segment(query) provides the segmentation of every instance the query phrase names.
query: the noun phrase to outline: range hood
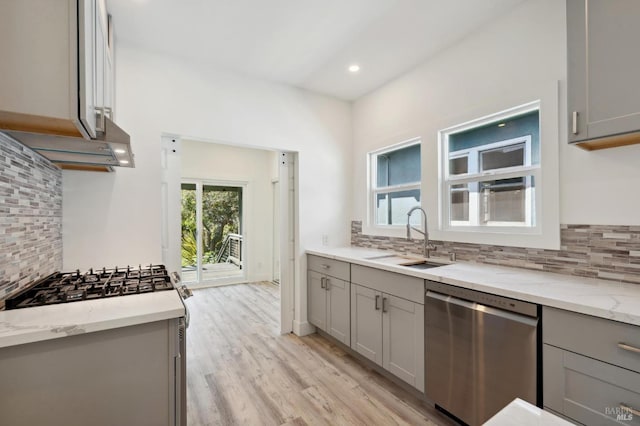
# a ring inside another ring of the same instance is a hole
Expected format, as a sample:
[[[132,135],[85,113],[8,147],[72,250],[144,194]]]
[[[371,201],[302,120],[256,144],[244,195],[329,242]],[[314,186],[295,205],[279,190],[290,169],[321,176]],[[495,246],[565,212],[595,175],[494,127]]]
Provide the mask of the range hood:
[[[9,130],[3,132],[19,142],[29,147],[63,169],[97,171],[103,171],[108,172],[113,171],[113,167],[134,167],[134,156],[131,150],[130,136],[110,119],[105,117],[105,132],[99,132],[96,138],[90,140],[79,137],[60,136]]]

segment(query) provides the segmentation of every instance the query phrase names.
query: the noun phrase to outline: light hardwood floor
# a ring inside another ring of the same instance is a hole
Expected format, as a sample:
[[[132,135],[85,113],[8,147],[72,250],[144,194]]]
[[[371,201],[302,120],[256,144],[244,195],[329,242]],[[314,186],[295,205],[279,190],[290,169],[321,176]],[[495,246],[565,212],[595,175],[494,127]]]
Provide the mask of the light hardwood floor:
[[[400,424],[421,425],[452,424],[417,397],[376,372],[361,365],[357,360],[330,341],[316,334],[300,338],[292,334],[279,335],[279,288],[269,283],[252,283],[197,290],[187,302],[192,317],[188,333],[188,417],[190,426],[211,425],[386,425]]]

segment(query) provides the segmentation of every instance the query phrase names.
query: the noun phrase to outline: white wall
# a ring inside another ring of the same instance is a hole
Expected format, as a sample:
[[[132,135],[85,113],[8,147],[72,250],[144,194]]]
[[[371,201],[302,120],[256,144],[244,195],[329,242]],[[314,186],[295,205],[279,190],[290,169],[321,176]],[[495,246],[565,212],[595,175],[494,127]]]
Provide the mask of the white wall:
[[[277,152],[257,149],[250,149],[198,141],[181,140],[182,177],[206,180],[247,182],[246,191],[247,204],[243,206],[246,219],[243,228],[246,254],[244,267],[248,281],[272,280],[273,244],[273,190],[272,179],[279,177],[273,173]]]
[[[299,153],[299,246],[295,296],[297,321],[306,321],[306,279],[304,253],[305,247],[321,244],[323,234],[327,234],[331,245],[347,245],[349,236],[350,187],[343,183],[351,178],[348,172],[351,161],[351,105],[335,99],[280,85],[248,79],[197,64],[187,64],[168,57],[117,45],[116,78],[116,122],[130,133],[136,162],[135,169],[119,169],[113,174],[96,174],[65,171],[63,181],[63,235],[65,268],[161,261],[160,222],[160,137],[163,132],[228,143],[295,151]]]
[[[477,110],[509,99],[526,88],[560,81],[559,165],[560,175],[560,222],[572,224],[640,224],[640,197],[634,196],[640,183],[640,145],[595,152],[587,152],[567,144],[566,100],[566,31],[564,2],[555,0],[529,0],[422,65],[354,103],[354,146],[353,219],[366,221],[366,152],[417,136],[423,138],[423,160],[427,162],[423,182],[428,210],[437,212],[437,131],[463,112]]]

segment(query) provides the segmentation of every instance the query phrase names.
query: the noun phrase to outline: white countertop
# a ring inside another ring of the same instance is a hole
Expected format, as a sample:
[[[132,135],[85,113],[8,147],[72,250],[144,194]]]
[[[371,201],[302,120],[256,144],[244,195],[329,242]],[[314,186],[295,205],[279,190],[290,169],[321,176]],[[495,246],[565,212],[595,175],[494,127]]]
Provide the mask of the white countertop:
[[[543,410],[523,400],[517,398],[490,419],[483,425],[487,426],[568,426],[573,424],[549,412]]]
[[[614,282],[606,280],[580,277],[508,267],[462,262],[424,270],[413,269],[366,258],[388,254],[393,252],[355,247],[308,249],[307,253],[361,265],[368,266],[484,292],[512,298],[636,325],[640,325],[640,285]]]
[[[103,299],[82,301],[37,307],[0,311],[0,348],[22,344],[121,327],[134,325],[180,317],[185,315],[185,310],[180,297],[176,290],[169,290],[156,292]]]

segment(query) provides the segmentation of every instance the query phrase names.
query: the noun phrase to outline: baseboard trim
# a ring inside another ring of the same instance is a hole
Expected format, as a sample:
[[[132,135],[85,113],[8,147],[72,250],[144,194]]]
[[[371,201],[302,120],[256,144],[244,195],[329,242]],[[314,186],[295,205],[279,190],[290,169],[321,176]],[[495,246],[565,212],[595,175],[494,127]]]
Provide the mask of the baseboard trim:
[[[264,274],[248,275],[247,281],[250,282],[268,281],[272,281],[272,278],[270,274],[266,274],[262,273]]]
[[[294,319],[293,324],[293,331],[296,335],[300,336],[304,336],[315,333],[316,329],[316,327],[306,321],[302,322]]]

